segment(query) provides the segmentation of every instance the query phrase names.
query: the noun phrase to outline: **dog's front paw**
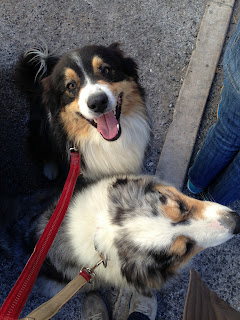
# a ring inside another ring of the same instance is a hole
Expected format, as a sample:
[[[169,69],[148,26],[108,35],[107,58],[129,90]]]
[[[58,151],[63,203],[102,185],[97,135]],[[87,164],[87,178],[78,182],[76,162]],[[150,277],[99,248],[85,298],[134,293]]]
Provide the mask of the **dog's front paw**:
[[[59,173],[59,171],[58,164],[56,162],[52,161],[50,162],[46,162],[43,169],[44,176],[50,180],[55,180],[57,177]]]

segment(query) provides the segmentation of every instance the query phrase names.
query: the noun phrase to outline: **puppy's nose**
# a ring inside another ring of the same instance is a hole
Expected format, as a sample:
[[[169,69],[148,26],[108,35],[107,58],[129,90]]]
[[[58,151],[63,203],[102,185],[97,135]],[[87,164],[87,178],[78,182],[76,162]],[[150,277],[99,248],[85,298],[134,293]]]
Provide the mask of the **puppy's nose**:
[[[103,113],[107,107],[108,103],[108,99],[107,95],[103,92],[95,94],[94,94],[89,97],[87,101],[87,106],[88,104],[89,109],[93,110],[95,112],[99,112]]]
[[[226,227],[227,227],[232,234],[239,234],[240,232],[240,217],[238,213],[233,211],[229,211],[226,216],[225,214],[224,217],[222,217],[220,222]]]

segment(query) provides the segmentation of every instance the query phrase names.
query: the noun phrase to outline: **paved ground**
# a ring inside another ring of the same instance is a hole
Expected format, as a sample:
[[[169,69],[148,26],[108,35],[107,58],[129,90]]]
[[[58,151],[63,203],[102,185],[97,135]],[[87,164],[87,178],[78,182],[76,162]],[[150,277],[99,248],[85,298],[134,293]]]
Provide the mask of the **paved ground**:
[[[18,210],[23,213],[31,215],[31,205],[29,209],[27,203],[39,189],[49,185],[41,175],[38,165],[31,162],[24,151],[23,144],[27,132],[28,108],[25,100],[15,89],[12,79],[13,67],[19,55],[41,37],[49,43],[49,47],[61,53],[80,46],[93,43],[108,45],[119,40],[126,53],[138,60],[141,83],[146,88],[146,100],[152,120],[153,140],[146,161],[146,172],[154,174],[163,143],[174,111],[174,105],[193,49],[206,2],[205,0],[190,1],[154,0],[146,1],[142,0],[122,1],[93,0],[85,1],[30,0],[16,1],[0,1],[0,38],[1,42],[0,55],[0,142],[0,185],[1,215],[9,219],[10,212],[4,207],[5,199],[20,199],[22,205],[16,209],[12,201],[12,211]],[[224,245],[201,253],[195,258],[192,264],[207,284],[235,308],[240,310],[239,299],[240,301],[239,246],[237,238]],[[181,319],[189,276],[189,271],[185,270],[179,278],[158,293],[159,309],[157,319]],[[198,150],[209,127],[216,119],[215,112],[223,77],[221,58],[218,71],[203,120],[195,150]],[[0,280],[1,284],[0,299],[1,304],[15,281],[22,267],[11,255],[7,257],[0,253]],[[54,319],[79,319],[82,295],[78,294]],[[25,314],[44,301],[44,297],[34,290],[24,310]],[[117,291],[113,289],[104,293],[111,306],[117,295]],[[233,13],[236,20],[240,19],[240,10],[238,2]],[[232,34],[235,26],[232,19],[228,37]],[[240,204],[236,203],[235,208],[240,210]]]

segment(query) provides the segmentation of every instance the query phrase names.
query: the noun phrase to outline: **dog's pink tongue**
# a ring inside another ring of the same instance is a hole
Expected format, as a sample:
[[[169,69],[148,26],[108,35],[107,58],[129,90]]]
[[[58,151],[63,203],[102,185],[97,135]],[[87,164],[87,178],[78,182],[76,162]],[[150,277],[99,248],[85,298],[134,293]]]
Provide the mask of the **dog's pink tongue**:
[[[100,132],[105,139],[109,140],[114,139],[118,132],[118,122],[115,117],[113,111],[111,111],[97,118],[97,128],[98,132]]]

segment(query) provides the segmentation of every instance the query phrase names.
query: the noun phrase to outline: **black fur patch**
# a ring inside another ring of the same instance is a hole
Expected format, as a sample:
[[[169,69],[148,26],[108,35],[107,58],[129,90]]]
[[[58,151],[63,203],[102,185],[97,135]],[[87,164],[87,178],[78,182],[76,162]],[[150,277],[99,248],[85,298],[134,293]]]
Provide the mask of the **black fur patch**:
[[[116,212],[112,220],[112,224],[113,223],[117,225],[122,226],[123,222],[126,218],[127,216],[131,214],[131,210],[125,210],[120,206],[116,208]]]
[[[186,219],[187,220],[183,220],[179,222],[174,222],[176,223],[172,222],[171,224],[172,226],[176,226],[180,224],[183,225],[189,225],[190,223],[190,221]]]
[[[120,178],[116,179],[116,181],[111,185],[115,188],[119,186],[126,185],[128,183],[128,179],[126,178]]]
[[[148,183],[145,187],[144,193],[146,194],[149,193],[154,193],[157,191],[154,189],[154,185],[151,181],[150,183]]]
[[[130,283],[142,294],[147,295],[151,295],[153,287],[159,289],[162,285],[173,273],[170,269],[178,258],[174,255],[170,255],[165,251],[163,250],[159,252],[151,251],[147,251],[138,247],[137,245],[133,245],[133,243],[128,239],[127,235],[122,234],[120,238],[115,242],[118,252],[121,264],[121,270],[122,274],[127,280]]]
[[[159,199],[163,205],[166,204],[167,200],[167,196],[166,196],[163,194],[159,192]]]
[[[183,213],[183,215],[186,214],[188,211],[188,209],[185,203],[181,200],[177,200],[177,201],[179,208],[179,209],[182,215]]]

